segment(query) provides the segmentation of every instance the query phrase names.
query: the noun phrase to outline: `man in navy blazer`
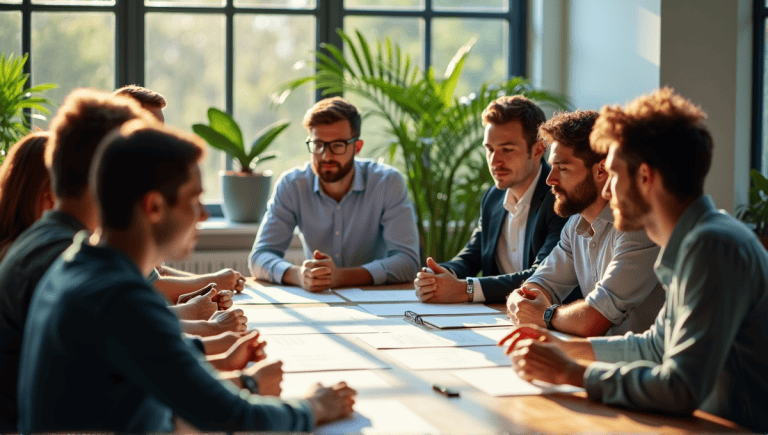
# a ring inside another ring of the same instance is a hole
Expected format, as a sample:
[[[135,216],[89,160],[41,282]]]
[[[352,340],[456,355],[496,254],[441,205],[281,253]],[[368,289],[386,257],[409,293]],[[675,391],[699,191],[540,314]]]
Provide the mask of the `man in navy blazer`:
[[[547,120],[542,110],[523,95],[500,97],[490,104],[482,114],[485,127],[484,144],[488,165],[495,183],[487,190],[482,198],[480,222],[464,249],[450,261],[438,264],[431,258],[427,259],[427,268],[423,268],[414,281],[417,296],[424,302],[439,303],[480,302],[503,302],[510,293],[524,282],[558,243],[561,231],[567,220],[554,212],[554,197],[546,182],[550,169],[542,157],[547,147],[538,138],[538,127]],[[482,278],[473,278],[481,271]]]

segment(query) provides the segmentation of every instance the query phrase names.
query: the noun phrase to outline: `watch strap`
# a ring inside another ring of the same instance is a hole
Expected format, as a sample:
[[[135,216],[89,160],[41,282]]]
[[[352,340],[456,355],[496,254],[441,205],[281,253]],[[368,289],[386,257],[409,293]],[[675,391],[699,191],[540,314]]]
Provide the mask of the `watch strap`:
[[[471,278],[466,278],[466,292],[468,296],[468,298],[467,302],[470,303],[474,301],[474,280]]]
[[[559,304],[553,304],[545,310],[543,317],[544,322],[548,330],[554,330],[552,323],[551,323],[554,316],[556,309],[561,305]]]
[[[244,389],[246,389],[252,394],[259,394],[259,389],[258,382],[250,376],[246,374],[240,374],[240,379]]]

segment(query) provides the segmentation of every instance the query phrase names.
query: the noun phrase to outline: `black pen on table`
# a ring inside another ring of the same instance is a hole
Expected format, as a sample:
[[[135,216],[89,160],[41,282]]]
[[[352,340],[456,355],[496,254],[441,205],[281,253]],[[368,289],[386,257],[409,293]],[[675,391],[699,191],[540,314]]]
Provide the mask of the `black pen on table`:
[[[433,390],[434,390],[447,397],[459,397],[460,395],[458,391],[453,389],[436,384],[432,385]]]

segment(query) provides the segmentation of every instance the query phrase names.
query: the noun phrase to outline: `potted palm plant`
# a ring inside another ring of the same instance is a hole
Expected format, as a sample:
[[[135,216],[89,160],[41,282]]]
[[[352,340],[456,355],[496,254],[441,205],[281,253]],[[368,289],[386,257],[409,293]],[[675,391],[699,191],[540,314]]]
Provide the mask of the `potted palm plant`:
[[[270,189],[271,171],[255,172],[254,168],[259,164],[276,157],[277,153],[265,153],[266,150],[281,133],[289,126],[289,122],[279,122],[267,127],[258,133],[249,150],[246,150],[241,130],[235,120],[227,113],[215,108],[209,108],[208,113],[209,124],[196,124],[192,127],[194,132],[202,138],[211,146],[224,152],[231,158],[239,163],[239,171],[222,171],[222,190],[224,215],[229,221],[240,223],[252,223],[260,221],[265,211]]]
[[[750,174],[753,186],[750,189],[750,199],[749,204],[743,206],[737,213],[738,218],[752,227],[764,246],[768,249],[768,179],[755,169],[751,169]]]
[[[472,45],[472,41],[457,51],[442,79],[436,78],[434,69],[420,70],[400,48],[387,39],[370,44],[358,30],[354,38],[339,30],[344,49],[328,44],[323,45],[323,51],[316,52],[315,73],[288,83],[279,90],[277,102],[285,99],[293,89],[313,82],[324,95],[347,93],[361,97],[371,103],[373,109],[365,115],[385,119],[391,143],[383,144],[390,160],[403,170],[414,207],[424,255],[434,257],[438,262],[448,260],[466,244],[479,216],[482,194],[492,180],[481,150],[484,130],[481,114],[490,102],[503,95],[522,94],[544,105],[560,109],[568,109],[567,99],[560,95],[534,89],[525,78],[518,77],[496,84],[484,84],[469,97],[458,97],[453,94]]]
[[[23,136],[30,132],[30,120],[24,115],[23,110],[35,110],[44,114],[51,113],[44,105],[54,105],[48,100],[40,95],[48,90],[55,88],[55,84],[43,84],[24,89],[30,74],[23,73],[23,69],[28,57],[27,53],[22,57],[17,57],[12,54],[6,58],[5,54],[0,54],[0,164],[4,160],[9,148]],[[45,119],[42,115],[33,113],[31,117]]]

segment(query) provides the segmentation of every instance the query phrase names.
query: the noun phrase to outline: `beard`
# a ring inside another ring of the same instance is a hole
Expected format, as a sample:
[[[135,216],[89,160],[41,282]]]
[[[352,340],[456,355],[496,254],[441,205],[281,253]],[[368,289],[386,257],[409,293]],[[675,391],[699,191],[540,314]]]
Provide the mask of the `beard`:
[[[581,212],[597,200],[599,193],[594,179],[588,174],[585,180],[576,185],[572,192],[569,193],[553,185],[552,192],[561,195],[555,199],[554,210],[560,217],[567,217]]]
[[[346,176],[352,169],[354,165],[354,158],[352,158],[343,166],[337,162],[333,162],[338,169],[334,172],[331,170],[321,170],[319,166],[321,166],[325,163],[331,163],[329,162],[318,162],[312,161],[312,168],[314,172],[323,182],[330,183],[337,182]]]
[[[614,195],[611,199],[610,206],[613,211],[614,219],[614,226],[621,231],[633,231],[643,229],[644,227],[641,221],[642,216],[648,213],[650,209],[650,204],[644,200],[640,194],[636,181],[633,178],[629,189],[625,198],[618,198]]]

